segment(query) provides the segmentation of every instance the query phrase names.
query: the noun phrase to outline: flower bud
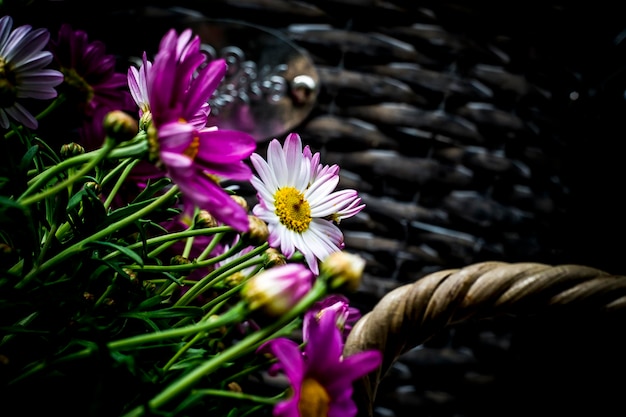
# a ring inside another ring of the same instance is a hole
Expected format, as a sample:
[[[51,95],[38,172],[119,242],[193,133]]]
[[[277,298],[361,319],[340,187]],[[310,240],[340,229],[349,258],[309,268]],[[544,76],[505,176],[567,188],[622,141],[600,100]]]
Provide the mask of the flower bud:
[[[251,278],[244,286],[241,292],[241,296],[248,304],[251,311],[259,310],[271,317],[278,317],[290,311],[312,288],[314,277],[313,273],[302,264],[287,264],[265,270]]]
[[[186,265],[192,263],[192,261],[186,257],[185,257],[181,255],[174,255],[170,260],[170,265]]]
[[[136,120],[128,114],[119,110],[115,110],[110,112],[105,116],[103,126],[108,137],[115,139],[118,143],[127,141],[133,138],[138,132],[138,125]]]
[[[64,158],[68,158],[74,156],[80,155],[85,153],[85,151],[84,147],[76,143],[72,142],[67,144],[62,145],[60,152],[61,156]]]
[[[362,257],[342,251],[336,251],[327,256],[322,262],[320,266],[320,273],[326,275],[330,288],[334,290],[339,289],[344,289],[348,291],[353,292],[357,290],[360,284],[366,262]]]
[[[230,197],[247,212],[249,210],[249,206],[247,200],[243,197],[239,195],[231,195]]]
[[[98,195],[102,192],[102,188],[100,184],[94,181],[89,181],[84,183],[84,188],[88,188],[92,190],[96,195]]]
[[[285,265],[286,263],[286,257],[275,248],[270,248],[265,251],[267,261],[266,262],[265,267],[268,268],[276,266]]]
[[[267,225],[264,221],[257,217],[252,215],[248,215],[249,223],[249,229],[247,233],[243,236],[249,244],[255,246],[260,245],[266,242],[269,236],[269,229]]]
[[[198,214],[195,219],[195,224],[197,229],[205,228],[209,228],[218,226],[218,221],[208,211],[204,210],[200,210]]]

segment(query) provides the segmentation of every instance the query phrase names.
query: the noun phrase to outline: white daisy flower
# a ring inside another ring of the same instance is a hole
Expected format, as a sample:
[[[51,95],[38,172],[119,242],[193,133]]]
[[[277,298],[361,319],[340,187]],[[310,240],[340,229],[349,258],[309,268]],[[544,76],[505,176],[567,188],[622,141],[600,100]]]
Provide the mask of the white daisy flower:
[[[50,35],[47,29],[33,29],[28,24],[13,29],[13,19],[9,16],[2,16],[0,20],[0,127],[6,129],[10,127],[10,118],[34,130],[39,126],[35,118],[21,103],[23,99],[36,99],[45,100],[57,97],[57,91],[53,88],[63,82],[64,77],[61,72],[46,68],[53,60],[52,53],[44,50],[49,41]]]
[[[303,254],[311,271],[319,275],[318,262],[330,254],[344,248],[343,234],[336,225],[343,219],[355,215],[365,207],[355,190],[334,191],[339,181],[339,166],[319,165],[320,156],[318,152],[313,155],[308,145],[303,149],[301,139],[297,133],[288,134],[283,147],[276,138],[269,143],[266,162],[259,154],[251,154],[251,161],[258,175],[253,177],[251,181],[257,192],[259,203],[253,209],[253,213],[268,224],[270,234],[268,239],[269,245],[280,250],[286,258],[291,258],[297,249]]]

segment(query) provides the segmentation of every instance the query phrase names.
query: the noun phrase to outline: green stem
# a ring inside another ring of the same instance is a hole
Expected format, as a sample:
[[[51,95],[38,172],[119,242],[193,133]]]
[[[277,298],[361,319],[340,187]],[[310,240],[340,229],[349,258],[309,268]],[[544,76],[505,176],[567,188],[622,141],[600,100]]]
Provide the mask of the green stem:
[[[124,183],[126,179],[132,170],[140,161],[139,159],[127,159],[121,163],[119,167],[117,167],[108,175],[103,179],[102,184],[103,185],[107,182],[111,174],[114,174],[117,169],[124,166],[124,170],[116,182],[111,191],[108,195],[103,205],[105,209],[108,209],[111,204],[117,193]]]
[[[224,233],[219,233],[214,235],[214,237],[196,259],[197,261],[201,261],[203,260],[213,251],[224,235]]]
[[[90,152],[72,157],[62,161],[48,168],[29,181],[29,187],[22,196],[27,195],[57,174],[66,170],[73,166],[79,165],[89,161],[101,152],[104,148],[100,148]],[[128,146],[119,147],[110,151],[107,156],[108,159],[122,159],[130,157],[136,157],[146,152],[148,148],[147,141],[143,140],[143,134],[138,134],[135,139],[129,142]]]
[[[195,395],[208,396],[229,398],[233,399],[249,401],[266,405],[275,405],[281,398],[280,396],[278,397],[271,398],[248,394],[237,392],[223,390],[211,389],[203,389],[199,390],[194,390],[192,394]]]
[[[174,305],[177,306],[186,305],[207,288],[220,279],[223,273],[265,251],[269,245],[264,243],[238,258],[215,270],[210,273],[202,279],[185,293]],[[210,260],[213,261],[217,259],[217,257]]]
[[[111,224],[100,231],[67,248],[41,265],[35,268],[23,278],[20,282],[15,285],[18,290],[26,285],[39,274],[49,269],[73,255],[82,251],[87,244],[102,238],[140,219],[155,209],[169,201],[170,197],[176,195],[179,191],[177,186],[173,186],[165,193],[148,205],[129,216],[117,222]]]
[[[189,390],[201,379],[220,368],[224,364],[234,360],[252,349],[257,347],[276,332],[307,310],[317,301],[326,294],[327,288],[324,280],[319,277],[312,289],[291,311],[277,319],[274,323],[269,326],[251,334],[222,352],[192,370],[167,387],[148,402],[148,410],[143,406],[139,406],[122,417],[139,417],[168,403],[184,392]]]
[[[195,334],[193,338],[185,343],[185,345],[177,351],[173,357],[165,364],[161,370],[161,374],[162,373],[166,372],[176,361],[179,358],[186,352],[200,339],[208,334],[208,331],[203,331]],[[206,314],[201,321],[206,321],[210,320],[214,315],[212,311],[210,314]]]
[[[109,342],[106,346],[112,351],[122,350],[152,342],[159,342],[167,339],[185,336],[190,334],[207,332],[207,331],[236,322],[242,321],[247,314],[248,307],[246,303],[241,302],[225,313],[217,317],[213,316],[209,318],[204,322],[198,323],[184,327],[165,330],[160,332],[139,335],[117,341]]]
[[[18,198],[18,202],[26,206],[34,203],[56,194],[74,183],[88,173],[105,158],[113,149],[116,143],[112,140],[107,140],[104,145],[84,167],[73,175],[68,177],[65,181],[62,181],[54,186],[40,193],[28,198],[25,197],[37,189],[50,178],[50,175],[45,175],[33,184]],[[54,172],[58,172],[56,169],[52,168],[44,172],[50,173],[50,171]]]
[[[187,230],[179,232],[173,232],[151,238],[128,245],[125,249],[137,249],[145,245],[147,247],[166,242],[174,242],[189,237],[189,236],[208,235],[232,231],[233,229],[229,226],[217,226],[219,227],[201,229]],[[108,260],[122,253],[118,251],[114,251],[103,257],[104,260]],[[155,256],[151,252],[148,257]]]

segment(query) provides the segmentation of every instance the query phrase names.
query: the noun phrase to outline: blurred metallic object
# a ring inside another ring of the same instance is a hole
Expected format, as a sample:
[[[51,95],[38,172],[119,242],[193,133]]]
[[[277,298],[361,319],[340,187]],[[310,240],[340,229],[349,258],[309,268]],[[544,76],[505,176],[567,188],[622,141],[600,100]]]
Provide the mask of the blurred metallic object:
[[[277,31],[233,20],[220,20],[204,18],[196,16],[188,16],[177,23],[191,28],[199,35],[203,43],[203,49],[211,59],[224,58],[228,64],[228,70],[225,78],[210,100],[211,108],[209,123],[224,129],[235,129],[250,133],[259,142],[282,136],[292,130],[303,121],[313,108],[319,89],[319,76],[307,52],[294,44]]]

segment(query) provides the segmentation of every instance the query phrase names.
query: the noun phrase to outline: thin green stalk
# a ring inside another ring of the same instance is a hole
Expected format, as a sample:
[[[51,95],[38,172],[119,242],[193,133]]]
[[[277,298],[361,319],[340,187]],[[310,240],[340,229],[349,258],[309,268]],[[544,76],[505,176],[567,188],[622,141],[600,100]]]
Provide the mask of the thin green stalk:
[[[132,170],[140,161],[139,159],[127,159],[120,164],[120,166],[111,171],[112,172],[103,179],[102,184],[106,183],[111,174],[114,174],[118,168],[126,165],[122,173],[116,182],[111,191],[108,195],[103,205],[105,209],[109,208],[117,193],[124,183],[128,176]]]
[[[39,266],[30,271],[21,281],[16,284],[17,289],[22,288],[25,286],[40,273],[44,272],[73,255],[82,251],[87,244],[98,240],[140,219],[155,209],[164,204],[173,196],[179,192],[177,185],[173,187],[150,204],[127,217],[117,222],[111,224],[100,231],[74,244]]]
[[[128,245],[124,248],[134,250],[142,247],[145,245],[147,247],[162,243],[173,243],[176,241],[181,240],[190,236],[207,235],[216,234],[233,230],[230,226],[216,226],[218,227],[211,228],[187,230],[179,232],[173,232],[151,238]],[[114,251],[103,257],[103,260],[109,260],[122,253],[118,251]],[[150,257],[157,255],[152,252],[147,255]]]
[[[42,186],[51,176],[60,170],[54,168],[44,171],[47,174],[43,176],[33,184],[16,200],[25,206],[27,206],[34,203],[56,194],[81,178],[88,173],[103,160],[112,151],[115,146],[115,142],[109,139],[105,142],[104,146],[95,153],[92,158],[88,160],[87,164],[73,175],[68,177],[67,179],[44,191],[31,197],[25,197]],[[67,168],[68,169],[75,165],[69,165]]]
[[[192,394],[197,395],[218,397],[229,398],[239,400],[244,400],[266,405],[275,405],[281,398],[281,396],[273,397],[264,397],[250,394],[246,394],[241,392],[236,392],[224,390],[210,389],[203,389],[199,390],[194,390]]]
[[[238,258],[211,272],[185,293],[174,305],[177,306],[186,305],[194,299],[198,295],[207,288],[212,285],[220,279],[225,270],[229,270],[234,267],[264,252],[269,246],[266,242]],[[212,261],[218,258],[211,258]]]
[[[312,290],[291,310],[286,314],[282,316],[269,326],[251,334],[205,362],[180,378],[168,386],[148,402],[148,410],[145,405],[138,406],[122,417],[136,417],[143,416],[150,412],[158,409],[193,387],[200,380],[218,369],[226,363],[232,361],[255,348],[301,314],[307,310],[317,301],[326,294],[327,288],[324,280],[318,278]]]
[[[208,334],[208,331],[203,331],[195,334],[191,340],[187,341],[183,347],[178,350],[172,358],[165,364],[161,370],[161,373],[165,373],[172,366],[173,366],[177,359],[179,358],[186,352],[200,339]],[[214,317],[214,314],[206,314],[200,322],[207,321]]]
[[[213,251],[224,235],[224,233],[217,233],[214,237],[205,248],[199,255],[196,259],[197,261],[201,261],[203,260]]]
[[[153,342],[160,342],[168,339],[185,336],[191,334],[204,332],[242,320],[247,315],[248,307],[246,303],[241,302],[220,316],[213,316],[204,322],[198,323],[180,328],[169,329],[163,331],[139,335],[115,341],[109,342],[106,346],[112,351],[123,350]]]

